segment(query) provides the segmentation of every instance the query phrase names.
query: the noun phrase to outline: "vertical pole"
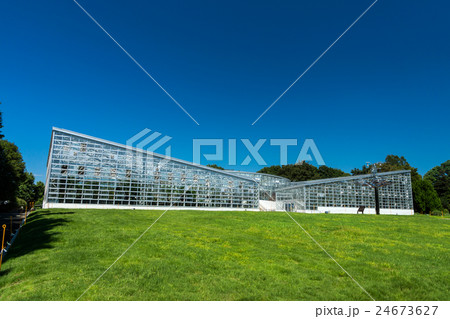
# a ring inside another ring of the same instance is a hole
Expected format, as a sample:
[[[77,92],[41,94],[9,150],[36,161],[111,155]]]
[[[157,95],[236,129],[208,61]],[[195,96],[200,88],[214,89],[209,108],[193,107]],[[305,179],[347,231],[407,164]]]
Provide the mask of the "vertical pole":
[[[380,208],[379,195],[379,191],[378,187],[375,187],[375,198],[376,210],[376,214],[379,215],[380,213]]]
[[[12,238],[12,234],[13,220],[12,216],[10,216],[10,238]]]
[[[3,228],[2,243],[1,247],[0,262],[0,270],[1,268],[3,254],[4,244],[5,231],[6,229],[6,224],[5,224],[1,227]]]
[[[26,224],[27,216],[28,204],[26,204],[25,209],[25,215],[24,226]]]

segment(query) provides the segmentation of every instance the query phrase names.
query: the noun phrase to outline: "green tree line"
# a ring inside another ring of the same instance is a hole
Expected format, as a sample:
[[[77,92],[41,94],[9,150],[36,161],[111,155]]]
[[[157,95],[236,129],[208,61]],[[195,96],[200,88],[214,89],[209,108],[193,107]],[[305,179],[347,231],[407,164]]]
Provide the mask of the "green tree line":
[[[332,168],[325,166],[316,167],[316,166],[309,164],[305,162],[300,162],[302,163],[283,165],[281,166],[277,165],[266,167],[258,171],[260,173],[270,174],[279,176],[287,178],[294,182],[301,181],[313,180],[329,178],[341,177],[346,176],[350,176],[350,174],[346,173],[339,169]]]

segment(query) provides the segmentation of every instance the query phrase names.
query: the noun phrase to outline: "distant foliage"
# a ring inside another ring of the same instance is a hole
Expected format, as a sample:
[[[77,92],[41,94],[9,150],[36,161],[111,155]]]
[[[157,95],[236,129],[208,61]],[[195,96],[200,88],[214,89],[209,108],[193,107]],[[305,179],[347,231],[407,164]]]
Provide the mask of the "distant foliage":
[[[281,166],[277,165],[266,167],[258,171],[260,173],[275,175],[287,178],[294,182],[299,181],[315,180],[319,179],[332,178],[338,177],[349,176],[350,174],[346,173],[341,170],[324,166],[317,167],[312,165],[305,162],[295,164],[290,164]]]
[[[361,169],[357,168],[351,170],[351,175],[356,176],[354,175],[359,175],[370,174],[371,170],[370,167],[369,167],[365,165]]]
[[[441,201],[442,205],[445,209],[450,210],[450,159],[440,165],[433,168],[424,175],[424,179],[431,182],[439,197]]]

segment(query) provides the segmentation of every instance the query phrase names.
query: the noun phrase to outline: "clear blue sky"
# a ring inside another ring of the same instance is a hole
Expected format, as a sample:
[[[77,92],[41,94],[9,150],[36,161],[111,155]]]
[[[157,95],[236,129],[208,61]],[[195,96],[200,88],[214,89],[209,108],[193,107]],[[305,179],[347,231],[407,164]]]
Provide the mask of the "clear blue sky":
[[[200,124],[196,125],[70,0],[16,1],[0,2],[0,99],[6,138],[19,146],[29,170],[40,180],[44,178],[52,125],[122,143],[142,129],[148,128],[173,137],[171,143],[173,156],[192,161],[192,138],[247,138],[254,142],[260,138],[281,138],[314,139],[327,165],[348,171],[367,162],[382,161],[387,154],[403,155],[421,174],[450,158],[450,109],[450,3],[446,1],[416,1],[380,0],[255,126],[250,124],[371,4],[372,0],[264,1],[116,1],[78,0],[84,7],[185,107]],[[279,164],[279,150],[266,142],[261,151],[268,164]],[[300,150],[299,146],[289,148],[289,162],[294,162]],[[238,162],[242,161],[247,154],[242,144],[238,144]],[[260,168],[253,162],[242,170],[256,170]]]

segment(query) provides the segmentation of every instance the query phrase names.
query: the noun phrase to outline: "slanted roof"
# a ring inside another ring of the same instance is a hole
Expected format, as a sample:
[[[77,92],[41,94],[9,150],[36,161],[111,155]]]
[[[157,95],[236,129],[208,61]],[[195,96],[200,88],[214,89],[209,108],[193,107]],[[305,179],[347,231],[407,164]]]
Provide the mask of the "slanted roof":
[[[300,187],[321,184],[339,182],[346,181],[350,181],[359,180],[372,177],[374,174],[365,174],[363,175],[349,176],[334,178],[322,179],[306,181],[298,182],[292,182],[290,186],[278,188],[277,191],[280,191],[294,189]],[[410,170],[399,170],[397,171],[385,172],[377,173],[377,176],[383,176],[400,174],[405,173],[410,173]]]
[[[125,145],[95,137],[87,135],[64,129],[53,127],[52,130],[52,138],[51,143],[53,143],[53,132],[59,132],[98,142],[114,146],[120,148],[141,153],[150,155],[155,157],[172,161],[185,165],[195,167],[206,170],[211,171],[234,178],[257,183],[256,181],[250,178],[241,177],[231,173],[199,164],[197,164],[179,159],[164,155],[152,152],[134,147]],[[51,144],[50,147],[51,150]]]

